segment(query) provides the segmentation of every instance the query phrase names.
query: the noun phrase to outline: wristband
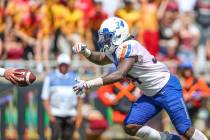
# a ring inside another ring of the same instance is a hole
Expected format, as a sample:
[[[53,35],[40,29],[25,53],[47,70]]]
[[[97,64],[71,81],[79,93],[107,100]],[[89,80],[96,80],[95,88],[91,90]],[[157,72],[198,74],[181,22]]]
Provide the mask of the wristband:
[[[86,81],[86,83],[88,88],[90,88],[96,86],[102,86],[103,84],[103,79],[101,78],[97,78],[92,80]]]
[[[5,74],[6,69],[2,68],[0,68],[0,77],[4,77],[4,72]]]
[[[86,58],[90,57],[91,53],[91,51],[90,50],[86,48],[84,51],[84,53],[83,53],[85,57],[88,57]]]

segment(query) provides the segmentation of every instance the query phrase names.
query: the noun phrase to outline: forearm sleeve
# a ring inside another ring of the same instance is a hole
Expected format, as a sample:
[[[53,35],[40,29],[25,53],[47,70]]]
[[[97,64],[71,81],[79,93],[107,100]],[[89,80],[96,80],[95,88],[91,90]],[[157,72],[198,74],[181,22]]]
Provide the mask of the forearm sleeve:
[[[95,78],[97,79],[90,80],[86,82],[88,88],[94,87],[97,86],[102,86],[103,84],[103,80],[100,76],[100,78]]]

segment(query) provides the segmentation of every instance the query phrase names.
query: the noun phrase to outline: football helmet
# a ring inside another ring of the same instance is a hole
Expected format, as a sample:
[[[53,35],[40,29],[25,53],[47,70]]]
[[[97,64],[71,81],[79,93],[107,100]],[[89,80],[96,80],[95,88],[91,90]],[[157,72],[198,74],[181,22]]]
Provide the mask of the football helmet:
[[[113,17],[106,19],[102,24],[98,32],[99,38],[98,43],[100,50],[100,51],[108,53],[113,53],[116,48],[121,44],[130,36],[129,34],[129,30],[128,25],[123,19],[116,17]]]

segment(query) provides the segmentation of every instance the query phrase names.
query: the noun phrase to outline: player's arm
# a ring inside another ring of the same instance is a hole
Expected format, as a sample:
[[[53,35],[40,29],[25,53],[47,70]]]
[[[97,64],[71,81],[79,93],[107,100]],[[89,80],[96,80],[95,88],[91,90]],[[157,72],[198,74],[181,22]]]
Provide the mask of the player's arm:
[[[104,65],[112,63],[112,61],[107,57],[105,53],[101,52],[97,52],[89,50],[86,45],[84,45],[80,43],[76,44],[73,48],[73,50],[75,53],[79,53],[86,57],[88,60],[98,65]]]
[[[127,75],[127,74],[133,65],[137,60],[137,58],[133,56],[134,57],[131,57],[124,59],[121,61],[120,61],[116,71],[103,77],[101,77],[91,80],[87,81],[83,81],[75,85],[73,88],[76,94],[80,94],[80,93],[84,88],[88,89],[86,88],[91,88],[96,86],[100,86],[110,84],[124,79]]]
[[[114,71],[114,72],[103,77],[102,76],[103,85],[109,84],[122,80],[126,77],[128,72],[136,61],[137,61],[137,58],[135,57],[131,57],[127,58],[121,61],[118,66],[116,71]]]
[[[89,57],[86,57],[88,60],[98,65],[106,65],[112,63],[112,61],[107,57],[105,53],[99,52],[97,52],[91,51],[91,53]]]

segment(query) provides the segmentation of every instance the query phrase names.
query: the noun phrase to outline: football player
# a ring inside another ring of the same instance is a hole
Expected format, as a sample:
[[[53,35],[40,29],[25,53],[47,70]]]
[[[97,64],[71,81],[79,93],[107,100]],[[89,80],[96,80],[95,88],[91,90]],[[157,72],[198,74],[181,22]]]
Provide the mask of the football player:
[[[128,24],[123,20],[116,17],[112,17],[105,20],[102,24],[99,30],[99,39],[98,43],[102,51],[98,52],[90,51],[85,44],[78,43],[73,48],[74,52],[82,54],[90,61],[99,65],[104,65],[112,63],[116,64],[117,70],[108,75],[87,81],[81,81],[73,87],[76,94],[80,94],[86,89],[98,86],[109,84],[128,78],[135,82],[136,84],[144,93],[132,106],[130,111],[127,116],[124,123],[124,129],[127,134],[138,137],[144,140],[181,140],[181,138],[177,135],[166,132],[160,132],[144,124],[163,109],[167,112],[178,133],[189,140],[207,140],[206,136],[199,130],[193,127],[182,95],[182,88],[178,79],[170,73],[166,65],[158,61],[137,41],[133,39],[129,33]]]

